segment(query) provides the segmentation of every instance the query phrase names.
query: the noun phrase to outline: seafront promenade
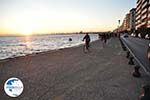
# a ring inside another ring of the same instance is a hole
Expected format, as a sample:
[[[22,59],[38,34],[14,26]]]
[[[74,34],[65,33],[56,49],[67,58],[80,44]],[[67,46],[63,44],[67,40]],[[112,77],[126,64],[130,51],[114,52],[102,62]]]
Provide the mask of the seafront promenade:
[[[16,98],[13,98],[15,100],[137,100],[140,94],[141,90],[141,86],[147,82],[148,77],[141,68],[142,78],[134,78],[131,73],[132,73],[134,66],[128,65],[128,60],[126,57],[126,53],[122,49],[118,38],[111,38],[105,47],[102,46],[102,42],[100,40],[96,41],[91,44],[90,52],[86,54],[83,51],[83,46],[73,47],[71,48],[52,51],[21,57],[5,60],[0,62],[0,100],[13,100],[6,95],[3,89],[4,84],[7,79],[11,77],[16,77],[22,80],[24,86],[24,90],[22,95]]]

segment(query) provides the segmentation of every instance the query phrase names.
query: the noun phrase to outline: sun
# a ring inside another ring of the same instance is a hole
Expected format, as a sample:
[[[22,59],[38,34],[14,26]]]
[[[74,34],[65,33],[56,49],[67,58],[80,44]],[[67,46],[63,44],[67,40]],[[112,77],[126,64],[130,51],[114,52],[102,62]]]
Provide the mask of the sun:
[[[18,32],[22,35],[32,35],[36,28],[34,24],[33,23],[29,23],[23,22],[24,23],[20,24],[20,28],[19,26],[18,29],[20,32]]]
[[[12,19],[8,24],[7,26],[8,26],[12,29],[17,33],[19,34],[17,35],[32,35],[34,31],[35,32],[37,28],[38,30],[38,26],[35,19],[34,19],[32,15],[26,13],[22,13]]]
[[[33,28],[31,27],[25,27],[27,28],[23,28],[21,31],[21,34],[24,35],[32,35],[33,31]]]

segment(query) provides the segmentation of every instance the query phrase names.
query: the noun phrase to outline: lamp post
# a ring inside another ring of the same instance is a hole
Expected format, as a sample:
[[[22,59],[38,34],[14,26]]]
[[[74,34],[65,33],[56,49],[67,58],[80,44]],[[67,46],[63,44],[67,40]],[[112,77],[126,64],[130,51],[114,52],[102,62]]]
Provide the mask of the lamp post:
[[[118,28],[120,25],[120,20],[118,20]]]
[[[119,27],[120,27],[120,20],[118,20],[118,35],[120,39]]]

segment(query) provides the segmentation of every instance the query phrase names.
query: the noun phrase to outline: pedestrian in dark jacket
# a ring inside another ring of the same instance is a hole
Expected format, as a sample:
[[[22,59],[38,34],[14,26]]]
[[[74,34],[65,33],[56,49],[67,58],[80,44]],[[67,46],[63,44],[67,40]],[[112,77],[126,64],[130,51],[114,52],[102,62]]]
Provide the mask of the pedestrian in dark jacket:
[[[90,37],[88,33],[87,32],[82,41],[85,41],[85,48],[88,52],[89,51],[90,41]]]

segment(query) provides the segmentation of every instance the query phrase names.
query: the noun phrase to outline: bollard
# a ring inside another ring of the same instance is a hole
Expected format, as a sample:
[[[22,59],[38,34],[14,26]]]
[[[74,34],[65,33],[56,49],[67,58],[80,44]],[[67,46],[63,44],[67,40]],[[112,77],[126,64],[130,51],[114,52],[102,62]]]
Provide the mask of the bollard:
[[[134,61],[132,60],[135,58],[131,57],[130,56],[128,64],[130,65],[134,65]]]
[[[127,50],[121,39],[119,39],[123,50],[126,51]]]
[[[127,52],[126,55],[127,53],[126,58],[128,58],[130,57],[130,52],[128,50]]]
[[[125,52],[127,50],[125,46],[123,45],[122,47]]]
[[[138,78],[142,76],[141,75],[139,71],[140,67],[141,66],[136,66],[135,65],[134,70],[132,74],[133,76]]]

